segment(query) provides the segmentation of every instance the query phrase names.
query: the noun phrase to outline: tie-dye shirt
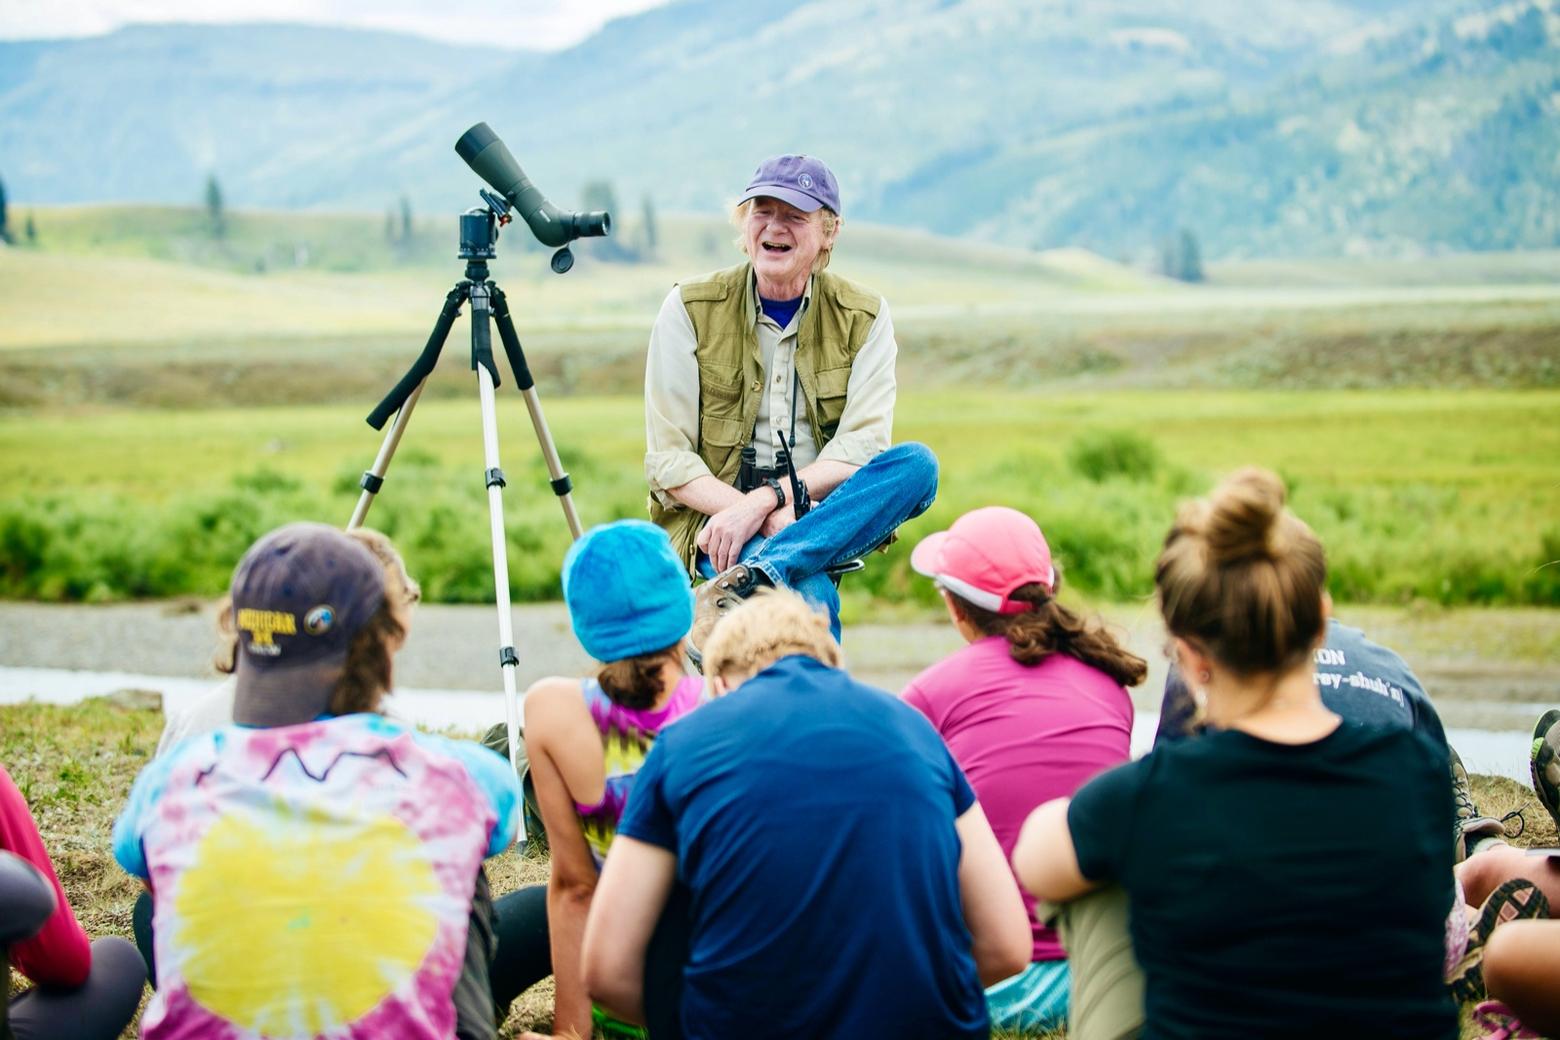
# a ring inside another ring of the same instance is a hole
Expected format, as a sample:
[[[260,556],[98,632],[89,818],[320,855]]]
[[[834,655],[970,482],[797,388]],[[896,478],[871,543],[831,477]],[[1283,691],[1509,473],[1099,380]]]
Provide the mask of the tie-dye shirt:
[[[697,676],[685,676],[663,706],[655,710],[632,709],[614,703],[595,679],[582,681],[582,695],[602,737],[606,780],[602,799],[595,803],[575,803],[582,829],[598,868],[602,865],[633,786],[634,778],[662,728],[691,711],[700,703],[703,687],[702,679]]]
[[[379,715],[359,714],[276,728],[227,727],[191,738],[143,770],[114,829],[114,855],[127,872],[150,881],[153,895],[157,989],[141,1022],[145,1040],[445,1038],[455,1035],[453,990],[462,969],[469,913],[479,864],[512,844],[517,830],[519,788],[508,762],[480,745],[423,734]]]

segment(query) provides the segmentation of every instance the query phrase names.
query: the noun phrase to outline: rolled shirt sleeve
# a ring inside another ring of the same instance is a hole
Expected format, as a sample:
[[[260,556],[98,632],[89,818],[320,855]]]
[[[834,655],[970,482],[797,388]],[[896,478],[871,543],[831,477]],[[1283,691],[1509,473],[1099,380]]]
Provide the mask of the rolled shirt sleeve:
[[[665,507],[678,504],[668,491],[703,475],[711,475],[708,467],[697,453],[699,416],[699,380],[694,327],[681,298],[681,291],[675,287],[666,298],[651,331],[646,370],[646,438],[645,473],[650,490]]]
[[[892,423],[897,388],[895,371],[897,346],[887,302],[884,298],[880,301],[878,314],[853,362],[847,384],[846,403],[835,435],[818,454],[818,459],[837,461],[860,467],[891,445]]]

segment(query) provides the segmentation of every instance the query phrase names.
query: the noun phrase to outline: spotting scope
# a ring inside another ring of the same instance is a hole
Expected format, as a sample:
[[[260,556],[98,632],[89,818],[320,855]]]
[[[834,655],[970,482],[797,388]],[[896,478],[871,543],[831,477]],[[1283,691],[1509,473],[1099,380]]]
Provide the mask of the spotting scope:
[[[548,246],[563,246],[576,238],[606,236],[610,229],[610,215],[604,211],[578,213],[560,211],[533,185],[504,143],[484,121],[468,129],[456,142],[455,150],[474,172],[507,199],[540,242]]]

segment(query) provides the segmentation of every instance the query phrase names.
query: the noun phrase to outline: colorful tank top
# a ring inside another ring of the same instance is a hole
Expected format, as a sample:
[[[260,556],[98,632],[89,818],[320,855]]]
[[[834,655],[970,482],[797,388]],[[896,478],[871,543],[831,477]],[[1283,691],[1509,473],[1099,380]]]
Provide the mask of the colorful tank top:
[[[687,676],[680,681],[664,705],[657,710],[633,709],[614,703],[595,679],[582,680],[582,695],[602,738],[606,779],[603,797],[596,803],[575,802],[582,829],[598,868],[602,865],[638,772],[661,729],[694,709],[702,698],[703,682],[700,676]]]

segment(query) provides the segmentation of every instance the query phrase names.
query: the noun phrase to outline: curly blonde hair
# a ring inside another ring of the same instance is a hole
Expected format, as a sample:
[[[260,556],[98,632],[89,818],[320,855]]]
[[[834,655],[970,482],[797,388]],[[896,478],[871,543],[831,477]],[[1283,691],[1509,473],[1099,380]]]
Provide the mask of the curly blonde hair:
[[[768,588],[759,590],[718,622],[710,634],[703,649],[705,675],[720,677],[732,686],[760,672],[782,657],[799,654],[810,657],[829,667],[842,667],[843,653],[831,634],[828,621],[795,592],[784,588]]]

